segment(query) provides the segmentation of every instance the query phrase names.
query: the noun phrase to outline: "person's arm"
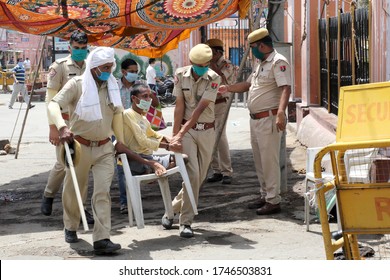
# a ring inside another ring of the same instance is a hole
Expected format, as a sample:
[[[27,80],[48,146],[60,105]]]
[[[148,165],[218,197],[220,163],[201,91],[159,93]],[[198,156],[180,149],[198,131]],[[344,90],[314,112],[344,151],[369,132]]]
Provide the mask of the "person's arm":
[[[177,136],[176,135],[180,130],[184,117],[185,107],[185,103],[183,95],[181,95],[176,97],[176,103],[174,111],[174,117],[173,132],[173,136]]]
[[[53,122],[50,117],[48,106],[53,97],[58,93],[58,91],[53,89],[48,88],[46,92],[46,96],[45,100],[46,104],[47,115],[49,126],[49,142],[56,146],[60,144],[59,137],[59,132],[56,127],[56,126]]]
[[[116,145],[115,146],[116,152],[119,154],[125,153],[128,158],[133,161],[149,166],[154,170],[156,175],[160,176],[166,173],[166,168],[156,161],[143,158],[141,156],[134,152],[129,149],[121,142],[117,141]]]
[[[124,142],[123,123],[123,116],[122,112],[117,112],[119,113],[115,113],[113,118],[112,125],[113,131],[116,138],[118,142]]]
[[[291,93],[291,86],[287,85],[283,86],[282,87],[282,94],[281,96],[277,114],[276,119],[276,125],[279,131],[284,131],[286,127],[287,122],[285,113],[289,102],[289,98]]]
[[[193,112],[190,118],[180,129],[172,139],[171,143],[173,144],[177,142],[181,142],[181,141],[186,133],[191,129],[191,127],[195,125],[203,111],[208,107],[211,101],[207,99],[202,98]]]
[[[239,93],[243,93],[248,91],[251,85],[251,83],[244,81],[245,82],[241,82],[234,84],[230,85],[226,85],[226,89],[228,92]],[[221,89],[224,86],[220,86]]]
[[[12,72],[12,75],[15,83],[18,84],[19,82],[16,77],[15,72]]]

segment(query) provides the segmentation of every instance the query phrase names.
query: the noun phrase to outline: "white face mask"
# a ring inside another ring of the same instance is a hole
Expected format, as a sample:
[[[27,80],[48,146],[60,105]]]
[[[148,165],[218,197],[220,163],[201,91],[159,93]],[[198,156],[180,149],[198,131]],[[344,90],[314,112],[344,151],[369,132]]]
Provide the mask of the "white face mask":
[[[141,101],[137,104],[136,105],[137,107],[142,110],[147,111],[148,111],[151,105],[152,101],[152,100],[147,101],[142,99],[138,99]]]

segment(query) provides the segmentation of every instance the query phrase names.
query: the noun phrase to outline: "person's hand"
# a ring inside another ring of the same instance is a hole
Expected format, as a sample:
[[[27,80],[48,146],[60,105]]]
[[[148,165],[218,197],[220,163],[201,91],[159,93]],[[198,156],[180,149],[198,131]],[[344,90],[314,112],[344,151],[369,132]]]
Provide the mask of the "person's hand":
[[[280,131],[284,131],[286,127],[286,116],[284,112],[279,110],[276,117],[276,126],[279,132]]]
[[[123,154],[121,153],[126,153],[126,147],[122,142],[118,141],[117,141],[115,145],[116,155]]]
[[[58,146],[60,143],[59,132],[57,128],[54,125],[50,125],[49,136],[49,140],[52,145]]]
[[[161,165],[161,164],[157,162],[153,162],[153,168],[156,175],[157,176],[159,177],[165,174],[166,174],[167,171],[166,171],[165,167]]]
[[[217,92],[219,96],[220,95],[227,93],[228,91],[227,85],[221,85],[221,87],[220,85]]]
[[[172,137],[171,141],[169,142],[170,146],[181,145],[182,141],[182,138],[177,135],[179,134],[176,134],[176,135]]]
[[[169,144],[169,151],[180,153],[182,153],[183,149],[181,140],[179,143],[178,141],[174,142],[171,141]]]
[[[60,142],[63,143],[67,142],[69,144],[73,142],[74,135],[73,134],[66,125],[59,130],[59,134]]]

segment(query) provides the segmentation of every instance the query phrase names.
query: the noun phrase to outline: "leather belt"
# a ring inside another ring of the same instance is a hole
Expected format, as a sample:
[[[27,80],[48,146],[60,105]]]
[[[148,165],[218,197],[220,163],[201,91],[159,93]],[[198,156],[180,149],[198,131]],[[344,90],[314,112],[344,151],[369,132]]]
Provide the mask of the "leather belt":
[[[208,123],[202,122],[198,122],[191,127],[191,128],[197,131],[202,131],[207,130],[211,128],[214,128],[215,124],[215,122]],[[182,123],[183,125],[188,121],[183,119]]]
[[[84,145],[88,147],[98,147],[107,143],[110,141],[110,138],[107,138],[103,140],[97,141],[93,141],[85,139],[82,137],[78,135],[74,136],[74,139],[78,141],[79,143]]]
[[[250,117],[253,119],[259,119],[264,118],[270,116],[270,112],[273,114],[271,115],[276,115],[278,111],[278,109],[274,109],[270,110],[264,111],[258,113],[252,114],[250,114]]]
[[[62,118],[65,120],[69,121],[69,117],[70,118],[68,113],[62,113]]]
[[[226,97],[222,98],[216,99],[215,104],[226,103],[228,99],[229,98]]]

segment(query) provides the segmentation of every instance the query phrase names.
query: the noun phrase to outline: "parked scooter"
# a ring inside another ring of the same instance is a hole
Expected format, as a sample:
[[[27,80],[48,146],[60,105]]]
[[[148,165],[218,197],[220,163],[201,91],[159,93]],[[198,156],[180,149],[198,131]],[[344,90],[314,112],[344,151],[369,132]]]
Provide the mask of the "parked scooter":
[[[160,104],[163,106],[175,105],[176,101],[176,97],[174,95],[173,97],[174,82],[172,77],[166,77],[163,82],[158,83],[157,88],[158,97],[160,101]]]

